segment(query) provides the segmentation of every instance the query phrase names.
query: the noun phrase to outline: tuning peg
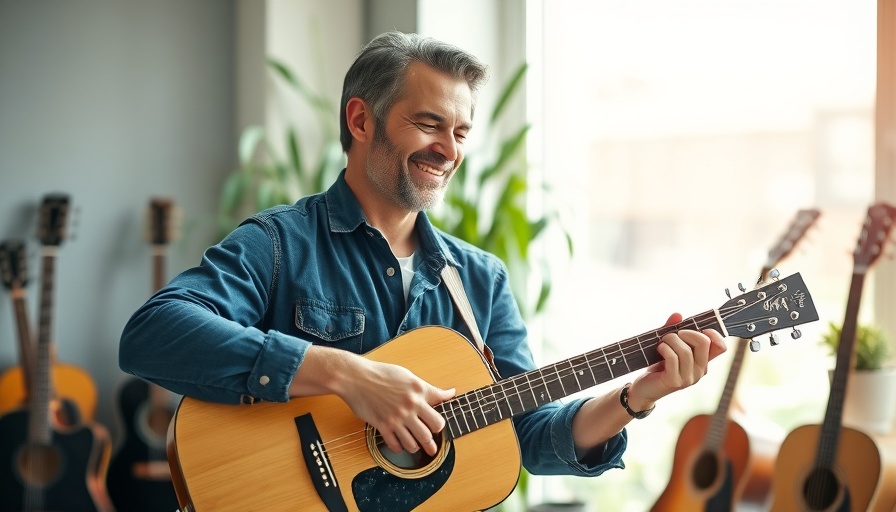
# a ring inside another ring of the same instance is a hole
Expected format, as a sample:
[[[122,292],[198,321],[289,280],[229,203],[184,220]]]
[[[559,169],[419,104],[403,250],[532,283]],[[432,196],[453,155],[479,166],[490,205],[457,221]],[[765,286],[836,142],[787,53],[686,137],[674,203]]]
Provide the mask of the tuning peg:
[[[793,340],[799,339],[802,335],[801,331],[794,327],[793,330],[790,334]]]
[[[742,293],[747,291],[746,290],[746,289],[742,283],[738,283],[738,288]]]
[[[725,292],[726,296],[730,299],[732,298],[730,291],[728,288],[725,288]]]
[[[777,346],[779,343],[776,335],[774,334],[776,333],[771,333],[769,337],[771,346]]]
[[[759,351],[761,347],[761,345],[758,341],[751,339],[750,342],[750,350],[755,353]]]

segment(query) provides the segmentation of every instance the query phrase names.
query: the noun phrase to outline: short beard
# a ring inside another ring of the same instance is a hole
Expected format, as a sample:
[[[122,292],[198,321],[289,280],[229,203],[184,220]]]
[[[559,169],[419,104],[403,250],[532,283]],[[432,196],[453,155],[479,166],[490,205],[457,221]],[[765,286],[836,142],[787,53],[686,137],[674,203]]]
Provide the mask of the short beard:
[[[408,210],[417,212],[432,209],[442,201],[445,194],[448,181],[442,186],[433,186],[422,189],[412,181],[405,165],[397,156],[398,152],[394,144],[386,134],[385,123],[375,118],[375,127],[371,152],[367,159],[365,167],[368,179],[375,186],[378,191],[388,197],[397,204]],[[395,168],[394,178],[390,175],[389,168]]]

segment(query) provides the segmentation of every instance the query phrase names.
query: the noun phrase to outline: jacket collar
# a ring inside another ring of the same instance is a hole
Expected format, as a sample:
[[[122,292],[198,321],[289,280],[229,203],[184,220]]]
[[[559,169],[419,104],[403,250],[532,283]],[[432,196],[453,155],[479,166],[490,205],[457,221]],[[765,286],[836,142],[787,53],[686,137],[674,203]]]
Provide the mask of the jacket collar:
[[[334,183],[325,193],[330,231],[334,233],[349,233],[360,227],[369,225],[357,199],[345,180],[345,169],[343,169]],[[419,236],[422,252],[421,256],[427,259],[435,256],[438,260],[440,269],[446,261],[456,267],[460,266],[448,247],[441,233],[431,223],[425,212],[420,212],[416,221],[416,227]]]

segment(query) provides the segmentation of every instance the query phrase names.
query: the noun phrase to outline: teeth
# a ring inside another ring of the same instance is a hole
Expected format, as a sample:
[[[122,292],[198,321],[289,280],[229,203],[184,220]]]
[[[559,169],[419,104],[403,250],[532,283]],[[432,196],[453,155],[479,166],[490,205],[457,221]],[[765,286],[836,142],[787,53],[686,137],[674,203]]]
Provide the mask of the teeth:
[[[445,171],[439,170],[425,165],[421,163],[417,162],[416,166],[421,170],[432,175],[442,177],[445,173]]]

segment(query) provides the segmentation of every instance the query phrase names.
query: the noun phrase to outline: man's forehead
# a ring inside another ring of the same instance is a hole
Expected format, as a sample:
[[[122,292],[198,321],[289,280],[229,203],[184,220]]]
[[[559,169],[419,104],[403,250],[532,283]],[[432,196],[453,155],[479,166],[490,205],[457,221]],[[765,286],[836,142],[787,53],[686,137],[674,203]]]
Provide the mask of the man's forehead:
[[[405,103],[412,111],[411,115],[430,118],[435,121],[446,122],[449,116],[463,118],[458,121],[470,125],[474,106],[472,92],[467,82],[463,80],[419,62],[414,62],[409,65],[404,78],[402,92],[395,103]]]

